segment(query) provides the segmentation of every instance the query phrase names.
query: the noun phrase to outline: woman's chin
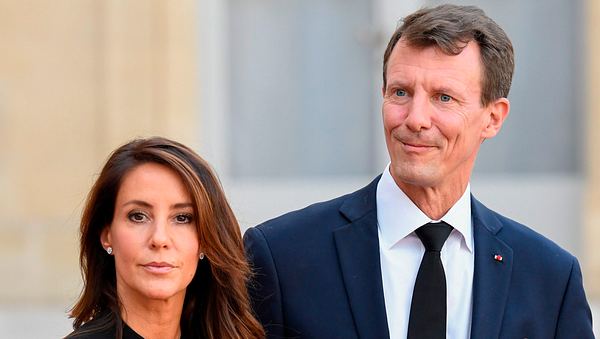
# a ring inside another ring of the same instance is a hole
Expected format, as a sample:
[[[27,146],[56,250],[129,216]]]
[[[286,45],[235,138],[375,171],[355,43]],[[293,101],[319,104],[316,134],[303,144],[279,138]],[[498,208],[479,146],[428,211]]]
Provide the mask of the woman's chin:
[[[162,300],[167,301],[172,298],[179,295],[185,296],[185,289],[181,290],[175,288],[171,286],[154,286],[150,287],[138,292],[145,297],[151,300],[158,301]]]

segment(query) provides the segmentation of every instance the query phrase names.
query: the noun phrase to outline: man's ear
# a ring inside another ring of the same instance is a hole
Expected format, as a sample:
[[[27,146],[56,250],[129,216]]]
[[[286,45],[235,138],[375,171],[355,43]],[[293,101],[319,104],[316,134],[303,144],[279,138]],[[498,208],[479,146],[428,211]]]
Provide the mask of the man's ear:
[[[500,130],[505,120],[509,113],[510,107],[510,101],[506,98],[500,98],[489,104],[486,113],[487,115],[486,119],[486,123],[482,131],[482,138],[486,139],[494,137]]]

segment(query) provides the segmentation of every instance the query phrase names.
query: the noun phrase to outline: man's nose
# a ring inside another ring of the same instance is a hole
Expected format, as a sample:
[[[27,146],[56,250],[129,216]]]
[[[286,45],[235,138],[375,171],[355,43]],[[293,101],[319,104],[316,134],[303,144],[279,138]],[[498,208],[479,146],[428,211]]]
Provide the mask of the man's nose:
[[[423,129],[429,129],[431,125],[432,104],[425,95],[415,95],[407,108],[407,115],[405,121],[407,128],[413,132],[419,132]]]

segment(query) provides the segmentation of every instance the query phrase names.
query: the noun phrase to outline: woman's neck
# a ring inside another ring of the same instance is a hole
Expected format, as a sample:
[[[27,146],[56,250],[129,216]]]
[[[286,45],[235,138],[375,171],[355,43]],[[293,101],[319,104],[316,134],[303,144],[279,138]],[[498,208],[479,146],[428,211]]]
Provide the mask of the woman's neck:
[[[169,299],[165,300],[150,300],[146,298],[141,298],[141,302],[135,298],[127,298],[121,299],[122,304],[121,315],[125,323],[138,334],[147,339],[160,338],[175,339],[179,339],[181,335],[180,326],[180,322],[184,298],[176,295]]]

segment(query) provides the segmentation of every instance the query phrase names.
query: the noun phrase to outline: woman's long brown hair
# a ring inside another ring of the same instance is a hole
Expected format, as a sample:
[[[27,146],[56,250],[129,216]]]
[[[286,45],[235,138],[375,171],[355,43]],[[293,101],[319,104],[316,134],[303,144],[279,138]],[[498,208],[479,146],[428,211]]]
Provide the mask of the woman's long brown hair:
[[[112,153],[88,195],[80,226],[80,263],[84,285],[82,293],[70,313],[73,318],[74,333],[101,331],[113,327],[117,327],[117,337],[121,337],[122,319],[120,315],[120,303],[116,288],[116,276],[114,258],[106,253],[100,242],[100,234],[112,221],[116,198],[123,177],[136,166],[150,162],[165,165],[178,173],[189,191],[194,207],[199,244],[206,257],[199,262],[195,275],[187,288],[181,319],[182,334],[187,337],[219,339],[224,338],[241,339],[264,338],[264,331],[251,310],[246,284],[250,275],[250,270],[245,258],[239,226],[216,176],[205,161],[189,148],[179,143],[160,137],[134,140],[120,147]],[[95,319],[94,326],[81,326]]]

